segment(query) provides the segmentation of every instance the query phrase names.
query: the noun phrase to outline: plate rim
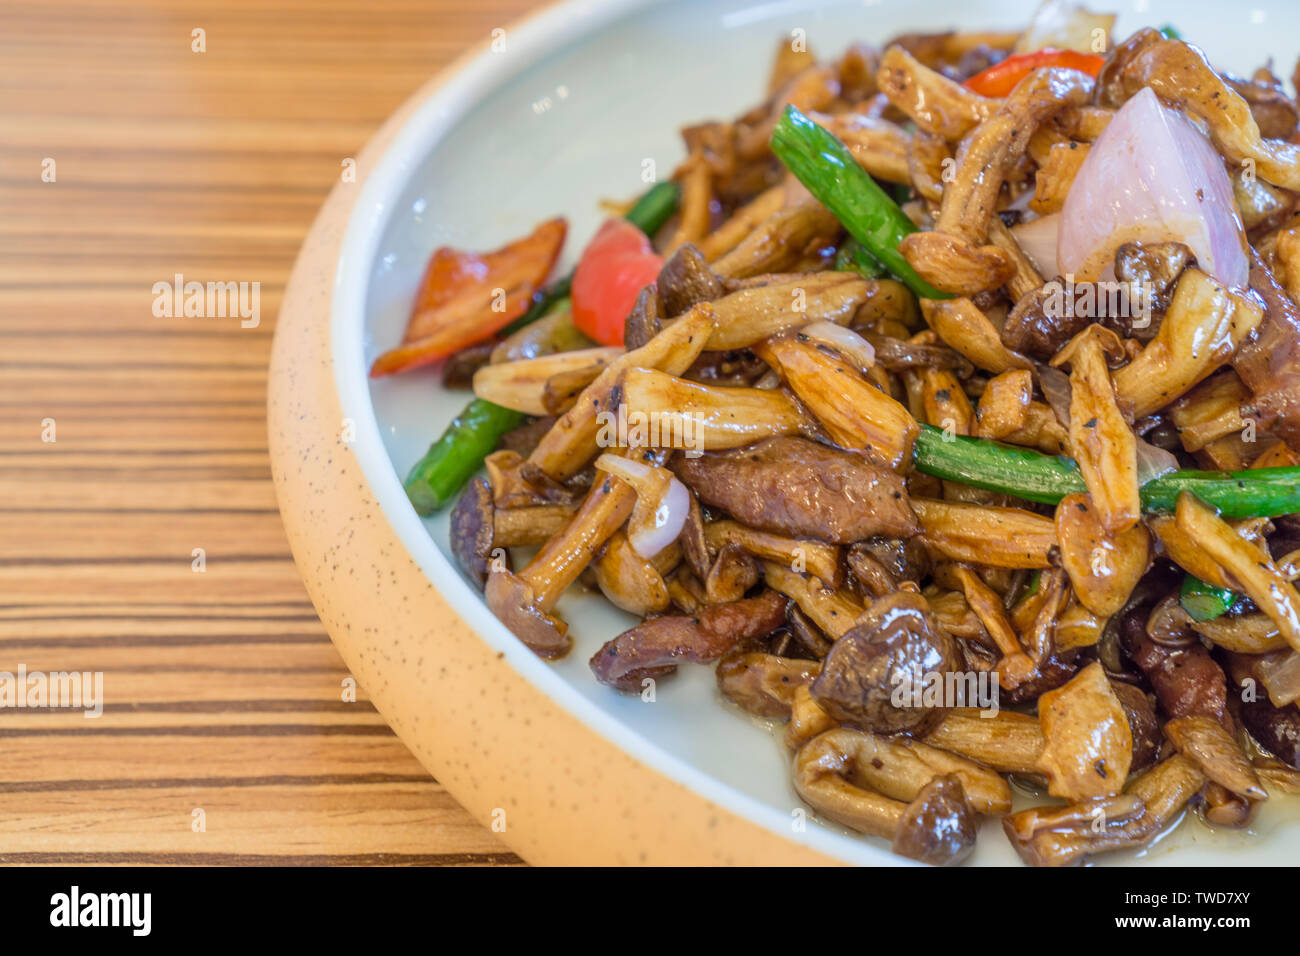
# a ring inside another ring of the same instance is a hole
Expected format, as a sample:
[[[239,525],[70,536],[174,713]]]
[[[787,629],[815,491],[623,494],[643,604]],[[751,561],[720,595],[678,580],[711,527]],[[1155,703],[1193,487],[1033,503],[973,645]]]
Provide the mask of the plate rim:
[[[871,843],[816,824],[794,832],[789,816],[667,751],[575,691],[548,664],[526,649],[492,613],[434,542],[408,500],[395,466],[384,446],[370,393],[364,346],[369,273],[385,229],[411,174],[476,104],[532,66],[571,43],[655,4],[655,0],[552,0],[547,5],[505,28],[509,43],[519,48],[522,56],[501,59],[490,52],[490,39],[461,56],[409,99],[402,111],[410,110],[369,171],[348,217],[334,272],[329,331],[336,388],[343,414],[356,424],[353,452],[390,527],[427,579],[469,627],[517,673],[586,727],[636,760],[707,801],[722,806],[778,837],[846,863],[874,866],[920,866]]]

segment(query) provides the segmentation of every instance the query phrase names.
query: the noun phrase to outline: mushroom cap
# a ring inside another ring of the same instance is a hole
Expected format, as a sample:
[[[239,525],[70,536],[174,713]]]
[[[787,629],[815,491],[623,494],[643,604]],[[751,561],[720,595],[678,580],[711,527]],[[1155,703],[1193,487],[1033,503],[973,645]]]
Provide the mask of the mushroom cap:
[[[561,619],[538,608],[533,590],[526,582],[504,567],[495,566],[490,569],[485,590],[486,603],[495,616],[503,622],[512,633],[539,656],[548,659],[563,657],[571,648],[572,640],[567,633],[567,624]]]
[[[910,686],[932,674],[944,674],[957,668],[958,650],[952,637],[934,623],[923,597],[905,590],[878,599],[833,646],[825,659],[822,671],[810,688],[815,699],[830,715],[843,722],[885,734],[905,732],[924,734],[941,720],[946,707],[897,707],[893,700],[900,687]]]
[[[933,865],[949,865],[960,863],[973,851],[976,837],[976,822],[975,815],[967,800],[959,777],[955,774],[946,774],[930,781],[907,807],[899,824],[892,848],[895,853]]]
[[[491,486],[485,478],[472,479],[457,500],[450,515],[450,544],[454,556],[464,572],[483,590],[487,582],[494,541],[494,518],[495,508]],[[505,563],[509,563],[509,553],[505,552]]]

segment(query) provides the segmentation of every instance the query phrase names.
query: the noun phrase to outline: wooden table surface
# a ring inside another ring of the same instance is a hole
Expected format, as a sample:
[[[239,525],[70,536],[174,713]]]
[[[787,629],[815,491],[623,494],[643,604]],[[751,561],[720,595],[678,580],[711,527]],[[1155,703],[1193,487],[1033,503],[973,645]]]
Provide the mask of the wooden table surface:
[[[342,165],[399,103],[440,67],[533,4],[523,0],[223,0],[31,0],[0,4],[0,576],[0,672],[103,672],[103,714],[95,719],[67,709],[0,708],[0,863],[518,863],[496,836],[470,818],[390,733],[359,687],[355,703],[344,699],[348,674],[316,617],[289,554],[270,479],[264,411],[267,361],[278,307],[296,251]],[[261,324],[243,329],[238,318],[156,317],[153,286],[180,273],[188,280],[260,283]]]

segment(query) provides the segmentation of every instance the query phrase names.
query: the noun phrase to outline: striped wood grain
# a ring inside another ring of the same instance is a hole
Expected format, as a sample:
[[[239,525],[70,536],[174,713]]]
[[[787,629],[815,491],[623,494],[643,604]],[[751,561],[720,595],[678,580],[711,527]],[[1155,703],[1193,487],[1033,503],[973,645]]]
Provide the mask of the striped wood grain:
[[[0,710],[0,863],[149,863],[517,864],[500,840],[465,814],[388,731],[360,688],[355,703],[342,700],[346,671],[318,622],[291,562],[268,471],[264,409],[267,361],[275,317],[294,255],[326,192],[375,127],[429,75],[531,6],[524,0],[224,0],[219,4],[172,0],[44,0],[0,5],[0,671],[103,671],[105,706],[98,720],[54,710]],[[260,282],[261,323],[245,330],[237,318],[155,318],[152,285],[178,273],[195,280]],[[205,30],[206,53],[190,50],[195,28]],[[206,571],[191,570],[194,548],[206,551]],[[55,182],[42,182],[44,159],[55,160]],[[54,419],[56,442],[41,441],[45,419]],[[201,808],[206,829],[194,830],[194,810]]]

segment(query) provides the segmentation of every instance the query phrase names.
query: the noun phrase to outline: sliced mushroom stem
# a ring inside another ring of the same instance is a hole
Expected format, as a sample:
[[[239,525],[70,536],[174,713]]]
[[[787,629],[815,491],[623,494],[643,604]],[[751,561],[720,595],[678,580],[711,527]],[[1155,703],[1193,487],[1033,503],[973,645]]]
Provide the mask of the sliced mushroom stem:
[[[1038,712],[1045,743],[1036,765],[1047,778],[1049,794],[1073,801],[1110,796],[1119,793],[1127,780],[1133,757],[1134,739],[1125,709],[1115,693],[1099,661],[1080,670],[1067,684],[1039,696]]]
[[[884,52],[877,75],[879,87],[893,105],[911,118],[919,128],[951,141],[959,141],[1001,105],[1001,100],[985,98],[968,90],[960,84],[927,67],[900,46],[892,45]]]
[[[929,549],[953,560],[1005,568],[1043,569],[1052,566],[1052,555],[1057,545],[1055,527],[1052,520],[1024,509],[966,504],[932,499],[912,498],[913,507],[923,526],[922,539]]]
[[[719,662],[716,672],[717,685],[722,695],[750,713],[763,717],[790,718],[794,699],[800,687],[806,688],[820,671],[820,664],[815,661],[781,657],[763,652],[751,651],[741,654],[728,655]]]
[[[1042,287],[1045,281],[1025,254],[1011,232],[998,216],[994,216],[990,219],[988,232],[990,242],[1006,253],[1016,270],[1006,284],[1012,302],[1017,302],[1024,296]]]
[[[488,607],[523,642],[541,656],[549,658],[563,656],[572,647],[566,623],[551,612],[563,592],[593,559],[604,543],[630,516],[636,500],[635,490],[616,477],[608,474],[594,485],[578,511],[560,532],[547,541],[527,567],[517,575],[502,563],[493,563],[484,589]]]
[[[878,292],[881,283],[840,272],[822,272],[737,290],[711,302],[717,322],[708,339],[706,349],[720,351],[748,348],[774,335],[818,321],[827,321],[846,326],[861,306]],[[670,328],[677,320],[671,320],[664,325]]]
[[[565,527],[577,511],[576,507],[562,504],[527,506],[509,509],[496,508],[493,514],[494,545],[500,547],[533,547],[540,546]]]
[[[1029,368],[1033,365],[1029,359],[1004,345],[996,325],[969,298],[961,297],[945,300],[922,299],[921,310],[928,324],[946,344],[980,368],[996,374],[1017,368]]]
[[[611,474],[596,483],[578,511],[561,532],[550,539],[518,576],[532,588],[541,610],[550,611],[560,596],[592,560],[602,545],[630,516],[636,500],[635,490]]]
[[[1073,338],[1052,359],[1053,367],[1069,362],[1071,387],[1069,438],[1071,448],[1103,526],[1109,533],[1117,535],[1133,527],[1140,518],[1142,509],[1136,467],[1136,437],[1121,410],[1108,367],[1108,359],[1122,359],[1125,355],[1123,344],[1115,332],[1094,322]]]
[[[970,708],[959,708],[949,712],[938,726],[924,737],[925,742],[946,751],[961,755],[1000,772],[1038,776],[1037,762],[1044,746],[1045,740],[1038,720],[1031,716],[1001,709],[995,714],[989,711]]]
[[[956,774],[933,774],[909,804],[872,790],[863,773],[872,768],[873,750],[870,736],[847,728],[834,728],[806,742],[796,754],[794,765],[794,786],[800,797],[828,818],[859,832],[892,840],[895,851],[934,864],[957,863],[972,851],[975,837],[974,814],[966,798],[963,783]]]
[[[1038,69],[1019,83],[1000,107],[965,138],[958,152],[954,183],[945,188],[935,231],[913,233],[899,246],[911,265],[929,282],[946,291],[967,296],[1002,284],[1013,276],[1016,269],[1007,253],[995,245],[986,244],[989,220],[995,215],[997,193],[1027,149],[1033,133],[1043,123],[1069,106],[1082,106],[1092,94],[1093,80],[1078,71],[1053,68]]]
[[[813,737],[839,726],[838,722],[822,708],[813,696],[808,684],[802,684],[794,689],[791,701],[789,717],[785,733],[785,744],[795,751]]]
[[[1168,721],[1164,728],[1164,734],[1179,752],[1195,762],[1211,781],[1240,796],[1257,801],[1267,799],[1267,794],[1249,760],[1222,723],[1208,717],[1193,715]]]
[[[601,428],[599,413],[604,410],[610,393],[624,370],[635,367],[656,368],[672,374],[682,374],[694,362],[704,348],[714,323],[714,314],[708,305],[701,302],[669,328],[663,329],[641,348],[627,352],[611,362],[591,384],[584,389],[572,407],[560,417],[530,455],[528,461],[542,472],[558,481],[566,480],[581,471],[599,452],[598,438]]]
[[[1294,649],[1300,650],[1300,592],[1278,568],[1274,562],[1241,536],[1209,506],[1189,492],[1183,492],[1178,498],[1176,512],[1177,525],[1206,552],[1272,620],[1281,634]]]
[[[594,380],[602,370],[623,353],[621,349],[604,347],[557,353],[544,356],[483,366],[474,375],[473,385],[476,396],[501,406],[535,416],[553,414],[545,399],[548,380],[555,376],[581,372],[587,383]]]
[[[1263,310],[1255,301],[1222,285],[1199,269],[1189,268],[1182,273],[1168,309],[1156,335],[1134,359],[1113,375],[1114,385],[1121,402],[1130,403],[1135,419],[1152,414],[1186,392],[1231,359],[1237,348],[1263,320]]]
[[[827,346],[806,337],[797,335],[774,338],[756,350],[759,356],[777,369],[792,389],[808,407],[834,440],[843,447],[871,449],[892,467],[898,468],[911,460],[913,444],[920,429],[916,421],[900,403],[867,381],[855,365]]]
[[[732,249],[713,263],[714,270],[721,276],[738,279],[781,271],[796,264],[802,251],[818,241],[829,241],[841,230],[840,222],[820,203],[811,199],[796,206],[781,208],[772,213]]]
[[[713,551],[719,550],[727,544],[737,544],[754,556],[811,574],[834,589],[843,585],[843,572],[839,546],[811,539],[792,538],[753,529],[732,520],[721,520],[707,524],[704,529],[707,545]]]
[[[890,737],[878,734],[846,729],[841,733],[841,740],[852,734],[856,781],[892,799],[909,802],[917,797],[928,783],[937,777],[951,773],[959,777],[972,808],[980,814],[1004,814],[1011,810],[1011,791],[1005,780],[996,772],[971,760],[906,737]]]
[[[633,367],[623,372],[617,392],[604,410],[616,415],[620,404],[626,409],[627,431],[631,437],[638,425],[647,437],[645,442],[660,447],[699,452],[737,448],[772,436],[805,434],[811,431],[810,424],[795,402],[780,391],[751,388],[708,386],[654,370]]]
[[[819,581],[792,570],[787,566],[770,561],[763,561],[762,566],[764,578],[768,586],[794,600],[801,610],[822,630],[833,639],[837,639],[852,628],[863,607],[846,592],[823,587]]]
[[[1124,794],[1097,800],[1085,801],[1062,808],[1034,808],[1003,817],[1003,826],[1015,849],[1026,862],[1038,866],[1060,866],[1078,864],[1091,854],[1141,846],[1164,830],[1184,807],[1204,786],[1206,779],[1195,763],[1180,754],[1175,754],[1136,780]]]
[[[761,224],[766,218],[781,208],[785,201],[785,189],[781,184],[765,190],[734,213],[730,219],[714,230],[700,242],[699,249],[708,261],[714,261],[734,247]]]

